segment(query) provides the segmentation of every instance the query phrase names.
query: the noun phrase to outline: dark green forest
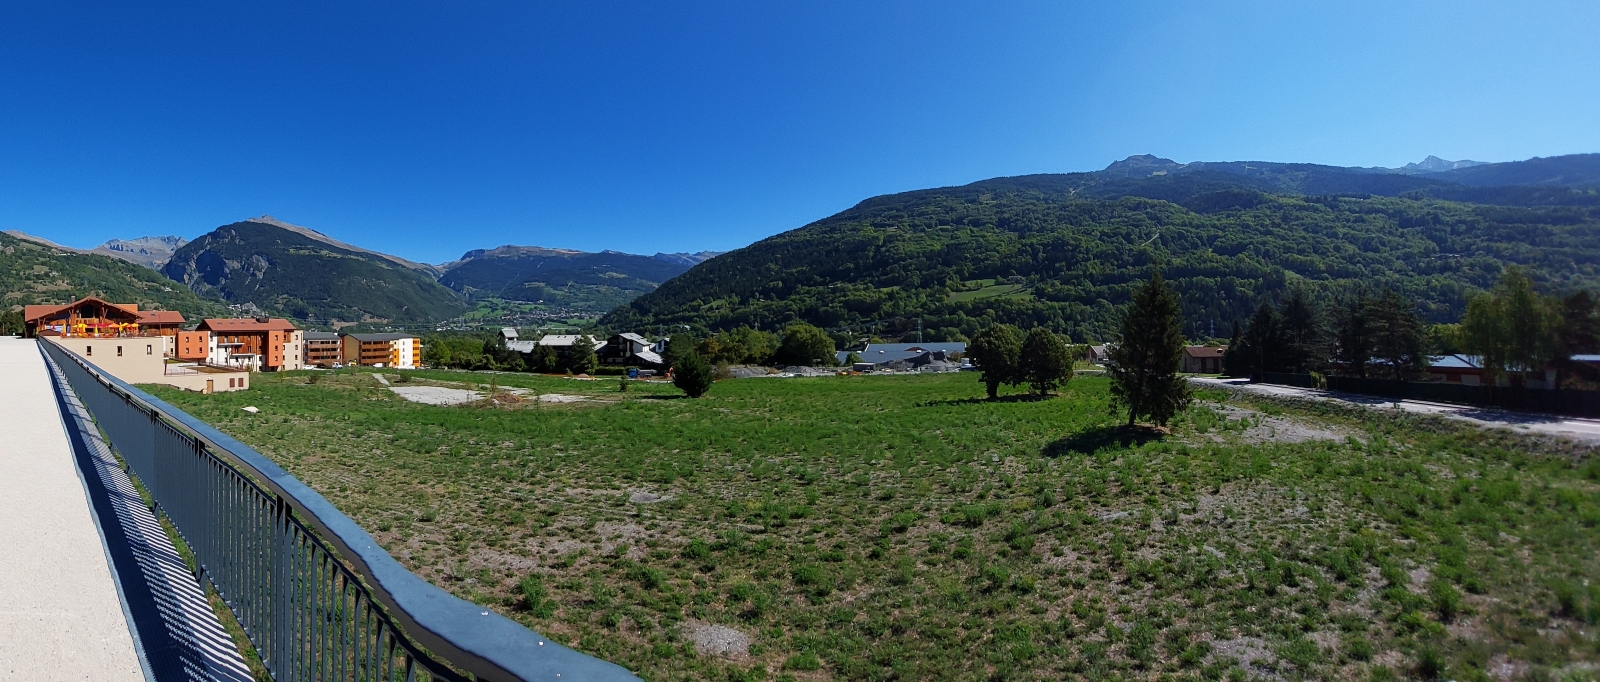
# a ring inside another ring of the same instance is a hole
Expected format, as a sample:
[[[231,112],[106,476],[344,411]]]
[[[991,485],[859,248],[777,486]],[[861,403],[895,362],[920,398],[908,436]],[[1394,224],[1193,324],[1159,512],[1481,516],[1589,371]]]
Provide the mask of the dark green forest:
[[[1600,283],[1600,213],[1593,189],[1558,187],[1473,187],[1424,178],[1282,164],[1259,176],[1206,170],[1132,178],[1109,177],[1115,166],[1102,173],[1001,178],[968,185],[872,198],[847,211],[708,261],[606,316],[601,323],[616,329],[685,323],[712,330],[748,325],[770,330],[797,319],[830,329],[857,328],[863,333],[904,333],[920,321],[935,336],[970,335],[993,322],[1048,327],[1079,341],[1110,339],[1119,312],[1136,286],[1159,267],[1179,295],[1187,335],[1226,334],[1233,321],[1247,319],[1258,305],[1300,283],[1319,297],[1336,298],[1356,288],[1391,289],[1416,302],[1425,321],[1454,322],[1473,295],[1494,284],[1506,264],[1526,265],[1544,289],[1591,288]],[[1398,195],[1291,193],[1307,189],[1351,192],[1379,190]],[[1523,205],[1499,205],[1441,199],[1434,194]]]
[[[377,255],[344,249],[268,223],[245,221],[221,227],[180,248],[162,272],[203,295],[215,296],[233,303],[252,303],[267,311],[321,324],[332,320],[422,322],[452,318],[466,308],[456,295],[424,272],[410,269]]]

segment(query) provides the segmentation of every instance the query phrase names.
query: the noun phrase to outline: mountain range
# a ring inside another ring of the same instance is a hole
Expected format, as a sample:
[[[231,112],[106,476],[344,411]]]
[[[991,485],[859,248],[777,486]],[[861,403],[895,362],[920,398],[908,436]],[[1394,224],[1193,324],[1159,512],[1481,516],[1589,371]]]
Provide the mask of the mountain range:
[[[652,257],[609,251],[594,253],[537,247],[506,245],[494,249],[469,251],[449,266],[439,279],[439,283],[472,300],[490,298],[540,303],[572,310],[604,312],[646,293],[707,258],[708,251],[697,254],[658,254]]]
[[[797,319],[854,335],[903,333],[919,321],[935,339],[971,334],[992,321],[1049,326],[1081,340],[1110,339],[1118,311],[1137,284],[1159,268],[1181,294],[1191,337],[1227,333],[1232,321],[1246,318],[1258,303],[1299,285],[1330,299],[1359,287],[1393,288],[1413,298],[1430,321],[1455,321],[1472,295],[1493,284],[1505,264],[1526,265],[1548,289],[1594,288],[1600,284],[1600,155],[1588,154],[1422,172],[1262,162],[1180,163],[1150,155],[1131,156],[1096,172],[1018,176],[870,198],[840,213],[705,262],[601,318],[613,329],[687,323],[709,331],[747,325],[771,329]]]
[[[188,243],[177,236],[114,240],[86,252],[14,232],[7,246],[34,245],[0,285],[9,303],[44,302],[86,291],[141,293],[153,305],[195,310],[247,305],[311,322],[434,322],[454,317],[476,302],[507,299],[570,312],[609,312],[602,322],[618,329],[679,322],[710,330],[746,324],[770,327],[801,319],[835,329],[851,326],[893,331],[921,319],[934,335],[968,333],[984,319],[1047,324],[1080,336],[1104,338],[1131,286],[1159,265],[1185,295],[1186,313],[1198,324],[1227,324],[1286,287],[1297,283],[1335,293],[1360,283],[1397,288],[1416,298],[1432,320],[1453,319],[1473,293],[1489,285],[1506,262],[1529,265],[1551,287],[1594,286],[1600,256],[1600,153],[1501,163],[1428,159],[1396,169],[1260,162],[1178,162],[1151,155],[1130,156],[1095,172],[1019,176],[869,198],[849,210],[731,252],[659,253],[652,256],[509,245],[469,251],[452,263],[428,265],[336,240],[318,231],[263,216],[220,227]]]

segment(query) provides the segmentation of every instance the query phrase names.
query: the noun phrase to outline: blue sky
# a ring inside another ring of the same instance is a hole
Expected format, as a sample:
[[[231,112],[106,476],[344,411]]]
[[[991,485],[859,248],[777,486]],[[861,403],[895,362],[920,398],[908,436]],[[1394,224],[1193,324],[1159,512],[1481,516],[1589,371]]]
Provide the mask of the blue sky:
[[[938,2],[674,3],[388,2],[0,3],[0,229],[18,229],[82,248],[116,237],[172,233],[192,238],[222,224],[265,213],[361,245],[432,263],[505,243],[641,252],[731,249],[834,213],[869,196],[1006,175],[1093,170],[1131,154],[1151,153],[1179,160],[1262,160],[1393,167],[1431,155],[1494,161],[1600,150],[1600,2],[1328,2],[942,3]]]

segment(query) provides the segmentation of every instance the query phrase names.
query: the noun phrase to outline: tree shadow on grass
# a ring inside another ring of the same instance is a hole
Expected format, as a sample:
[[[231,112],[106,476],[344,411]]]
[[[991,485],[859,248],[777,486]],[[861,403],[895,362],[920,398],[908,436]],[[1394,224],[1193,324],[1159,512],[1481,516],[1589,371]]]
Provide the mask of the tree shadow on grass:
[[[916,404],[917,407],[945,406],[999,403],[1033,402],[1055,398],[1059,394],[1051,394],[1043,396],[1031,393],[1000,396],[994,399],[990,399],[982,397],[978,398],[947,399],[923,401]]]
[[[1041,451],[1044,456],[1053,458],[1074,454],[1091,454],[1103,448],[1129,448],[1164,439],[1168,434],[1162,429],[1139,425],[1131,427],[1124,425],[1091,428],[1047,444]]]
[[[689,396],[682,394],[671,395],[651,394],[634,396],[638,399],[649,400],[670,400],[689,399]]]

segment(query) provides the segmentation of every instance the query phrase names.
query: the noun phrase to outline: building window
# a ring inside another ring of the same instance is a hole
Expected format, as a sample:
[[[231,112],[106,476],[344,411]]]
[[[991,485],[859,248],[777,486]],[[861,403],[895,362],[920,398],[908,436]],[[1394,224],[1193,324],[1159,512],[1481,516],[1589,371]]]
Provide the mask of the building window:
[[[88,356],[92,356],[92,346],[86,346],[85,349],[85,355]]]
[[[147,345],[147,355],[153,355],[153,345]]]
[[[123,355],[123,347],[119,345],[119,346],[116,347],[116,353],[119,358]]]

